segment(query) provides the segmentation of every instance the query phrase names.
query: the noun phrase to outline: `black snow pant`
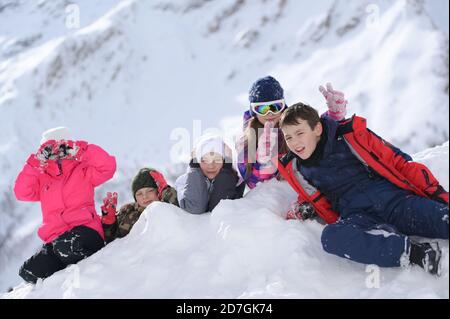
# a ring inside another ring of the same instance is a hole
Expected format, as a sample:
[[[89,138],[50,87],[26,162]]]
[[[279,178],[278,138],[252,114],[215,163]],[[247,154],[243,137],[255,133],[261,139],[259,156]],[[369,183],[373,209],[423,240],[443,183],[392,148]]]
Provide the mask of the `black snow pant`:
[[[58,237],[51,242],[46,244],[34,255],[24,263],[20,269],[19,274],[26,282],[32,283],[36,283],[39,278],[45,279],[54,273],[65,268],[69,265],[74,264],[88,257],[104,247],[104,241],[97,231],[85,226],[77,226]]]

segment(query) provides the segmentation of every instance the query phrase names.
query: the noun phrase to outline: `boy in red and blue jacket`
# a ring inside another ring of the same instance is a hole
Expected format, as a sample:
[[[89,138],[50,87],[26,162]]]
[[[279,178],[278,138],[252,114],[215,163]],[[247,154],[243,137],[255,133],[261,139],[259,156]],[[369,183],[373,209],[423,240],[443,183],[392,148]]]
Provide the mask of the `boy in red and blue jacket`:
[[[448,212],[448,194],[426,166],[412,161],[411,157],[378,136],[367,128],[365,119],[355,116],[350,119],[337,122],[326,116],[320,118],[316,110],[305,104],[297,103],[286,110],[282,116],[280,123],[289,152],[278,161],[279,172],[299,194],[298,210],[296,214],[301,219],[307,215],[316,214],[328,223],[322,234],[322,245],[326,252],[358,262],[386,267],[406,266],[412,264],[420,265],[429,273],[438,274],[441,255],[438,243],[417,243],[408,236],[448,239],[449,235]]]

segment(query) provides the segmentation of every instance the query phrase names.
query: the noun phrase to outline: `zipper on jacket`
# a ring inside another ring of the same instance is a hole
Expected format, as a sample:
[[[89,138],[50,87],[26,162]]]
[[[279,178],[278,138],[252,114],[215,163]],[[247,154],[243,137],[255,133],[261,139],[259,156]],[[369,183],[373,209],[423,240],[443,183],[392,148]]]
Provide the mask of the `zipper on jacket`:
[[[427,184],[428,185],[432,185],[430,181],[430,179],[428,173],[423,169],[421,170],[423,175],[424,175],[425,180]]]
[[[61,176],[63,172],[62,171],[62,164],[60,159],[58,160],[57,161],[57,167],[58,165],[59,172],[57,176]]]

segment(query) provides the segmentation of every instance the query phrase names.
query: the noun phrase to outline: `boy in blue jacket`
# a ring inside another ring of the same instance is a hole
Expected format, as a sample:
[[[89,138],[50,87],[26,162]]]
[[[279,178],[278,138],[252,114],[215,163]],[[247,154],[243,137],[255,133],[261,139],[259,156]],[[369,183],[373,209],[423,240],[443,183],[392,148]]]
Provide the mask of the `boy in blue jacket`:
[[[299,194],[296,216],[301,219],[316,214],[328,223],[322,234],[322,245],[326,252],[358,262],[386,267],[406,266],[412,264],[419,265],[432,274],[438,274],[441,252],[437,243],[420,243],[413,240],[409,236],[448,239],[449,235],[448,212],[448,194],[426,166],[412,161],[411,157],[378,136],[367,128],[365,119],[355,116],[350,119],[337,122],[326,116],[320,118],[316,110],[306,104],[298,103],[285,110],[279,123],[290,152],[279,160],[279,172]]]

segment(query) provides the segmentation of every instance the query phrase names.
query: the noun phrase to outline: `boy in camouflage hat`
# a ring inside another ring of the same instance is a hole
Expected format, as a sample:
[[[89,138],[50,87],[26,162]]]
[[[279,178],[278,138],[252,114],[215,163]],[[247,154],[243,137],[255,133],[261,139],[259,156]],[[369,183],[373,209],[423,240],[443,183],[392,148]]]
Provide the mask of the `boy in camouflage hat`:
[[[117,201],[117,193],[110,193],[109,191],[103,201],[104,205],[101,206],[102,214],[102,221],[106,244],[117,238],[121,238],[127,235],[142,213],[148,205],[155,201],[160,201],[172,204],[178,206],[177,194],[175,189],[167,184],[162,174],[155,170],[150,168],[142,168],[134,178],[131,185],[133,196],[136,202],[125,205],[116,213]]]

